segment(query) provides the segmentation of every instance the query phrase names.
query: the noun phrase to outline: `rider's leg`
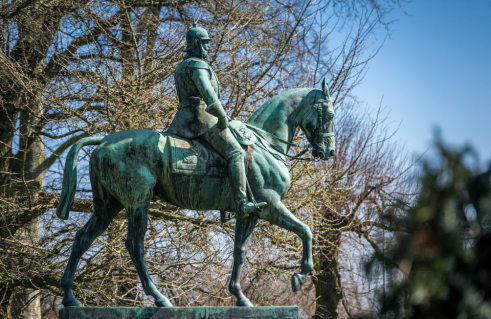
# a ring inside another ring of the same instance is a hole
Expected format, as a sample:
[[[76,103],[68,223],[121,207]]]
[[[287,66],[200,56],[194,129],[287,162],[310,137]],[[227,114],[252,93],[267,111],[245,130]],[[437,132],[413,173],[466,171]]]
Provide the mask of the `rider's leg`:
[[[242,147],[237,141],[230,130],[227,128],[223,130],[218,129],[215,125],[208,132],[200,137],[209,143],[217,152],[228,160],[229,164],[229,175],[234,194],[234,198],[237,204],[237,208],[236,213],[238,218],[244,218],[254,211],[263,208],[267,203],[261,203],[255,204],[248,202],[247,198],[246,187],[245,156],[245,152]]]

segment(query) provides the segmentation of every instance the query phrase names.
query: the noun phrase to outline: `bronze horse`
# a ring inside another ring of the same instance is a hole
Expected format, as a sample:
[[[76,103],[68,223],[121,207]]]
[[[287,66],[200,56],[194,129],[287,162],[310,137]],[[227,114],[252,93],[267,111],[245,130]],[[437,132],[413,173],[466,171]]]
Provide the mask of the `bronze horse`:
[[[136,268],[145,293],[154,297],[156,306],[171,307],[170,301],[158,291],[147,271],[144,260],[144,237],[147,230],[149,204],[153,198],[163,199],[172,204],[187,209],[234,211],[236,206],[231,194],[227,176],[186,176],[172,173],[171,147],[167,140],[173,135],[149,130],[130,130],[118,132],[104,137],[90,137],[82,139],[72,146],[66,160],[61,197],[56,214],[66,220],[74,199],[76,184],[76,162],[78,150],[87,145],[99,145],[90,156],[90,178],[93,195],[94,211],[89,220],[76,234],[71,254],[61,282],[64,293],[63,306],[80,306],[71,291],[75,272],[80,259],[96,238],[102,234],[116,215],[124,208],[128,219],[128,231],[126,246]],[[259,218],[293,232],[301,238],[303,245],[303,254],[299,273],[292,275],[292,291],[298,291],[313,269],[312,248],[312,233],[308,226],[295,217],[281,202],[290,187],[289,171],[285,160],[297,127],[301,128],[310,144],[313,157],[326,160],[334,154],[335,147],[334,130],[334,111],[325,79],[321,90],[309,88],[288,90],[270,99],[252,115],[246,124],[257,137],[257,142],[248,147],[247,176],[253,198],[269,204],[265,209],[243,219],[236,220],[233,258],[234,262],[229,287],[230,292],[237,297],[237,306],[253,306],[241,290],[240,276],[250,236]],[[187,185],[186,189],[193,188],[195,192],[175,192],[179,185]],[[212,194],[224,194],[218,197]]]

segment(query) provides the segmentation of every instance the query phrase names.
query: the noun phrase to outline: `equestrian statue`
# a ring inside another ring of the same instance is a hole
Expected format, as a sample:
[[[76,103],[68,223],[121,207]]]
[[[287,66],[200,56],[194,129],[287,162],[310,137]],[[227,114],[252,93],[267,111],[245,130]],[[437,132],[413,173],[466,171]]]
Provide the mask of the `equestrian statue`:
[[[313,269],[312,246],[312,233],[309,227],[294,216],[281,201],[285,197],[290,186],[290,178],[287,158],[326,160],[335,154],[334,111],[325,78],[321,89],[309,88],[291,89],[275,96],[262,105],[245,123],[229,119],[220,101],[220,84],[214,71],[204,60],[208,54],[210,39],[206,30],[195,25],[186,34],[186,57],[177,67],[174,74],[179,103],[177,112],[168,130],[162,133],[144,129],[121,131],[102,137],[89,137],[81,139],[72,146],[67,156],[61,196],[57,209],[57,216],[66,220],[75,197],[77,156],[81,148],[88,145],[98,145],[90,157],[89,168],[94,210],[89,220],[76,234],[67,266],[61,280],[64,296],[62,303],[65,307],[79,307],[72,290],[75,271],[81,258],[96,238],[100,236],[120,211],[125,208],[128,221],[126,247],[136,268],[145,293],[153,297],[157,307],[172,307],[171,302],[157,290],[147,270],[144,259],[144,237],[147,230],[149,205],[152,200],[161,200],[184,209],[205,210],[217,210],[234,214],[236,218],[232,273],[228,288],[237,299],[236,306],[254,306],[241,290],[240,277],[250,237],[259,218],[295,233],[302,239],[303,253],[299,272],[293,275],[291,283],[294,292],[298,291]],[[291,147],[301,147],[291,142],[298,128],[302,129],[309,143],[295,157],[288,154]],[[301,157],[310,150],[313,157]]]

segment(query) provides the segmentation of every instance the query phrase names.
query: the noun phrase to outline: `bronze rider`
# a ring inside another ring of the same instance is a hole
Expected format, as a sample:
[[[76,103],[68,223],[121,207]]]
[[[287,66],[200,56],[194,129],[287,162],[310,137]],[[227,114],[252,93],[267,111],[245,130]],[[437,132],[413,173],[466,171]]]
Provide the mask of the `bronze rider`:
[[[228,127],[227,115],[220,101],[220,86],[217,76],[211,68],[204,60],[208,54],[210,39],[206,30],[193,23],[193,27],[186,34],[186,47],[183,51],[187,53],[184,59],[175,70],[174,77],[179,101],[178,110],[167,132],[186,138],[199,138],[204,140],[229,162],[228,168],[232,189],[237,205],[236,213],[238,218],[247,217],[250,213],[267,205],[263,202],[256,204],[250,203],[247,199],[246,189],[245,152]]]

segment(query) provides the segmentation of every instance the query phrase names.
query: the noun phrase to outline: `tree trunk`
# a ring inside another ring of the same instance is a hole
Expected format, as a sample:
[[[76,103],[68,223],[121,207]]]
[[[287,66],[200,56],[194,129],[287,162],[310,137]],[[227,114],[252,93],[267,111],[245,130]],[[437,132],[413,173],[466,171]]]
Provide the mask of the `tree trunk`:
[[[20,143],[21,147],[25,145],[24,151],[19,153],[23,165],[20,165],[18,174],[25,181],[24,187],[17,190],[18,194],[25,198],[26,206],[32,205],[35,201],[41,189],[45,173],[38,169],[41,164],[46,158],[42,137],[38,135],[37,128],[37,122],[40,117],[41,111],[39,106],[37,111],[27,115],[25,113],[21,118],[21,136]],[[41,319],[41,299],[38,290],[25,289],[22,291],[14,294],[10,307],[12,319]],[[40,218],[35,218],[21,228],[15,235],[16,239],[24,243],[34,246],[38,245],[39,227]],[[25,151],[25,158],[23,153]]]
[[[12,319],[41,319],[41,299],[38,291],[30,289],[24,289],[20,292],[15,294],[12,299],[10,310]],[[36,218],[16,233],[17,239],[25,243],[32,245],[37,245],[37,238],[39,231],[39,218]]]
[[[340,237],[339,233],[335,232],[324,236],[320,235],[323,242],[319,247],[324,247],[317,254],[315,262],[316,274],[314,278],[314,282],[316,290],[316,300],[315,319],[326,319],[324,318],[334,319],[338,318],[338,313],[337,309],[342,296],[340,281],[338,262],[339,253]]]

